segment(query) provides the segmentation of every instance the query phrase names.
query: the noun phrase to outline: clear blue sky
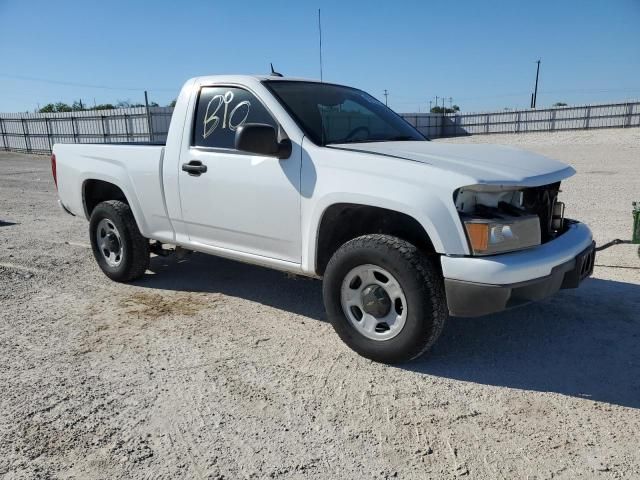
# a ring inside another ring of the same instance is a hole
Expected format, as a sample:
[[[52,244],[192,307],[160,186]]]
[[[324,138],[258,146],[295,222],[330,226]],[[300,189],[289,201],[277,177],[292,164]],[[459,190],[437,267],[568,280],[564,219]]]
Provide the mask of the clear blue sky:
[[[186,77],[219,73],[267,73],[269,62],[286,75],[319,78],[317,8],[322,8],[325,80],[360,87],[384,101],[383,90],[389,90],[389,105],[398,111],[424,111],[434,95],[449,97],[466,112],[528,105],[535,77],[535,59],[542,58],[538,103],[540,107],[560,100],[572,104],[640,98],[640,0],[557,0],[358,1],[288,1],[266,0],[222,1],[84,1],[0,0],[0,111],[24,111],[54,101],[114,102],[120,100],[143,101],[143,89],[149,90],[151,100],[165,104],[174,98]],[[63,82],[107,87],[111,89],[62,84]],[[62,83],[48,83],[29,78]]]

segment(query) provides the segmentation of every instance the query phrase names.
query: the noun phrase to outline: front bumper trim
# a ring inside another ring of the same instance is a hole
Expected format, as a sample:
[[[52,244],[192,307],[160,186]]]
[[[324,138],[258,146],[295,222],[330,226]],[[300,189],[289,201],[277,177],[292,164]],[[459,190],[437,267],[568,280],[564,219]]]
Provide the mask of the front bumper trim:
[[[474,317],[493,313],[543,299],[562,289],[578,287],[581,281],[592,274],[595,260],[595,241],[590,246],[568,261],[554,267],[549,275],[527,281],[503,285],[485,284],[445,278],[445,287],[448,306],[450,315],[462,317]]]

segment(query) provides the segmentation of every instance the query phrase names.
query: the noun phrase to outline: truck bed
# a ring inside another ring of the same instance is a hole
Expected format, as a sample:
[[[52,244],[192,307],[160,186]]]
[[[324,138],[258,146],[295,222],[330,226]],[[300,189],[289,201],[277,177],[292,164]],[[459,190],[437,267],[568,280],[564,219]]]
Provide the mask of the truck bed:
[[[147,236],[155,234],[162,238],[166,236],[173,237],[173,231],[167,218],[164,197],[162,175],[162,164],[164,152],[164,144],[143,144],[135,142],[129,143],[95,144],[55,144],[52,151],[56,158],[59,198],[64,207],[74,215],[86,217],[84,191],[87,182],[106,182],[119,185],[129,202],[141,232]],[[145,208],[141,209],[140,201],[145,201]]]

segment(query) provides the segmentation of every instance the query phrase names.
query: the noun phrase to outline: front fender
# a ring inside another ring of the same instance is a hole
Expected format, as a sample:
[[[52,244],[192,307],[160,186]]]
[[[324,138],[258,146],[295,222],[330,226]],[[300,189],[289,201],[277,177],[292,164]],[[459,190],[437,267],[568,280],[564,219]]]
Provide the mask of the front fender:
[[[302,260],[303,268],[306,272],[314,273],[317,257],[317,245],[320,227],[324,214],[332,205],[346,203],[382,208],[395,211],[410,216],[420,224],[427,234],[436,252],[443,254],[457,254],[464,255],[469,253],[463,232],[459,222],[457,212],[453,215],[448,206],[436,196],[426,196],[421,203],[405,202],[395,199],[357,193],[334,192],[323,196],[313,205],[312,209],[305,222],[306,232],[303,232],[303,251]]]

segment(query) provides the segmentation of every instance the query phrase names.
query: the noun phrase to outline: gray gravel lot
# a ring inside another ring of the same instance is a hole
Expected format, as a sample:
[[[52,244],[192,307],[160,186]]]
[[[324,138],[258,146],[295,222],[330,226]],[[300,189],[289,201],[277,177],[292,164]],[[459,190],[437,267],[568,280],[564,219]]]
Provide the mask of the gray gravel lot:
[[[68,216],[57,207],[48,158],[0,152],[0,476],[4,478],[148,479],[163,478],[408,478],[640,478],[640,262],[634,246],[616,246],[598,256],[594,277],[577,290],[565,291],[542,303],[478,319],[451,319],[432,353],[404,367],[388,367],[360,358],[343,345],[324,318],[319,281],[291,278],[281,273],[197,254],[182,260],[153,258],[151,272],[131,286],[112,283],[100,272],[89,250],[86,220]],[[640,198],[640,129],[564,133],[482,136],[444,141],[510,143],[572,163],[579,173],[563,185],[568,215],[590,223],[597,242],[630,237],[630,201]]]

